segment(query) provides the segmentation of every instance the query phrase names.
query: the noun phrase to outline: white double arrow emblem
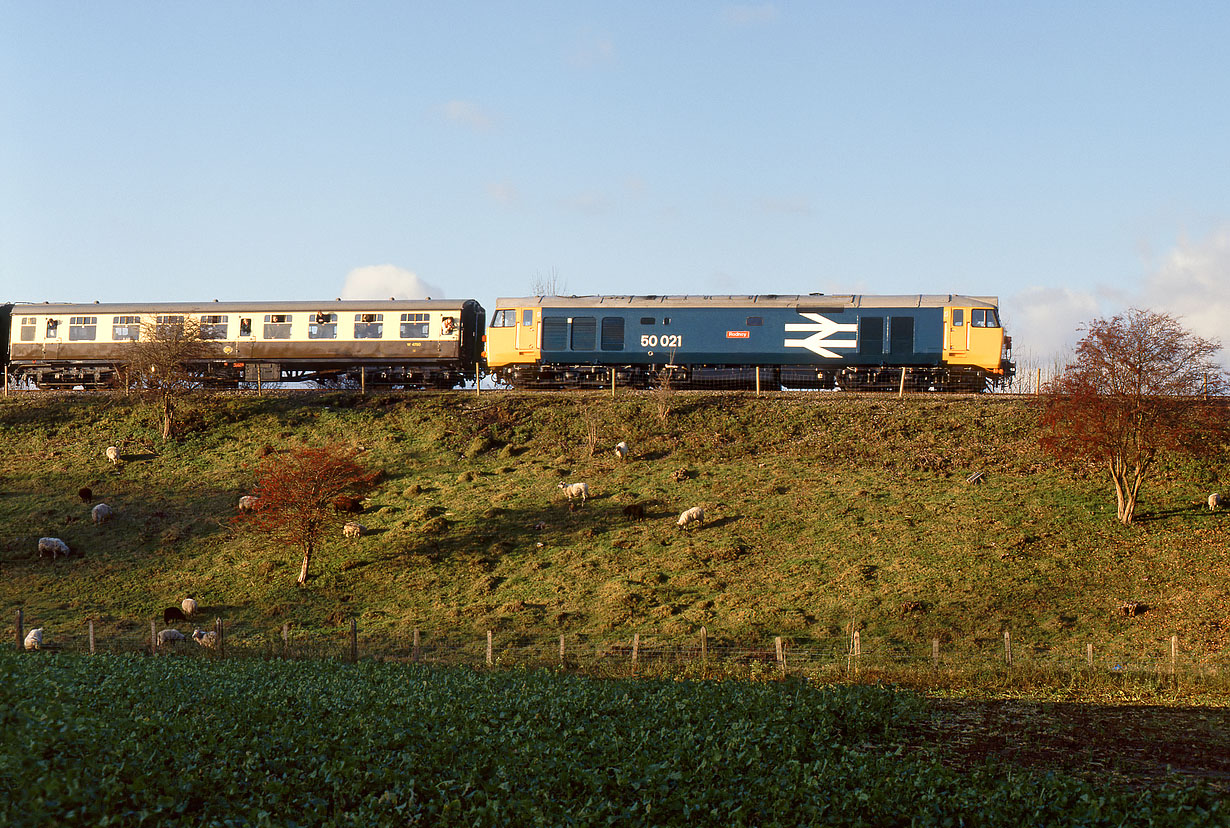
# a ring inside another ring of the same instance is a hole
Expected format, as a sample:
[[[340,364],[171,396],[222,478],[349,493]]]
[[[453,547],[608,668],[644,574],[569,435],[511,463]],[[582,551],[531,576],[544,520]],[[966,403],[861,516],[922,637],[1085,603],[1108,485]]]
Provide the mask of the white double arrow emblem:
[[[833,352],[828,348],[854,348],[857,344],[857,323],[839,324],[818,313],[801,313],[800,315],[813,321],[813,324],[788,323],[784,325],[785,332],[813,332],[811,336],[801,339],[786,339],[783,344],[787,347],[799,347],[806,348],[820,356],[828,358],[839,358],[839,354]],[[831,341],[829,337],[843,333],[855,334],[856,339]]]

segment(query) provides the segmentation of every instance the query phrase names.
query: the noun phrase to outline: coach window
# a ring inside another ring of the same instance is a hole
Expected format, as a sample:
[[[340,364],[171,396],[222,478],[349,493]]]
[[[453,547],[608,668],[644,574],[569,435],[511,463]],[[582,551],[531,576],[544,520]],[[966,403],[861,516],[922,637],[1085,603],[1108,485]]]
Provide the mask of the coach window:
[[[115,341],[135,341],[139,340],[140,330],[140,316],[114,316],[112,322],[112,339]]]
[[[400,337],[404,339],[425,339],[429,337],[429,313],[406,313],[400,315]]]
[[[625,320],[621,317],[603,317],[601,327],[601,350],[608,351],[622,351],[624,347]]]
[[[450,316],[446,316],[441,319],[441,336],[453,336],[456,332],[456,323],[454,317]]]
[[[239,336],[252,336],[252,322],[251,318],[240,318],[240,325]]]
[[[960,327],[964,325],[964,309],[960,308],[952,308],[952,323],[953,327]]]
[[[509,309],[500,309],[495,311],[490,327],[496,328],[511,327],[515,327],[516,323],[516,311]]]
[[[227,338],[228,321],[228,317],[223,315],[203,315],[200,319],[200,330],[202,339],[213,340],[220,340]]]
[[[595,349],[596,341],[596,330],[597,326],[595,317],[574,317],[572,321],[571,342],[571,349],[575,351],[591,351]]]
[[[54,339],[58,337],[58,332],[59,320],[55,319],[48,319],[46,325],[46,339]]]
[[[291,334],[292,316],[287,314],[264,314],[263,339],[269,340],[274,339],[289,339]]]
[[[161,336],[167,337],[174,337],[182,333],[185,317],[181,315],[160,315],[155,318],[156,327]]]
[[[355,314],[354,339],[383,338],[383,314],[368,313],[368,314]]]
[[[337,313],[329,313],[319,312],[310,317],[308,332],[308,339],[335,339],[337,335]]]
[[[759,326],[763,326],[763,318],[760,316],[749,316],[746,320],[746,326],[749,327]]]
[[[97,325],[97,317],[89,316],[81,317],[70,317],[69,332],[69,341],[92,341],[96,339]]]
[[[25,342],[30,342],[34,341],[37,321],[35,317],[22,317],[20,321],[20,341]]]

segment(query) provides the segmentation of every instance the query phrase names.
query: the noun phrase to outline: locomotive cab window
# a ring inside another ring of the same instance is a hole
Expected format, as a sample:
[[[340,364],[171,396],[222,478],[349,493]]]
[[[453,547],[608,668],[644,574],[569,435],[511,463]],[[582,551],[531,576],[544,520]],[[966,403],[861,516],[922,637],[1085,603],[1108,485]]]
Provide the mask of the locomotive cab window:
[[[490,327],[494,328],[515,327],[516,323],[516,311],[511,309],[499,309],[494,313]]]
[[[97,325],[97,317],[70,317],[69,324],[69,341],[92,341],[96,339]]]
[[[319,312],[312,316],[308,328],[308,339],[335,339],[337,335],[337,313],[330,313]]]
[[[35,317],[22,317],[20,320],[20,341],[25,342],[34,342],[37,320]]]
[[[996,311],[993,309],[980,309],[971,309],[971,327],[981,327],[998,328],[999,324]]]
[[[263,334],[263,338],[267,340],[272,339],[289,339],[291,334],[291,327],[292,319],[291,315],[285,314],[266,314],[264,317]]]
[[[625,320],[621,317],[603,317],[601,325],[601,350],[608,351],[622,351],[624,347]]]
[[[228,317],[224,315],[203,315],[200,319],[200,331],[202,339],[215,340],[225,339],[227,337],[228,321]]]
[[[383,314],[355,314],[354,339],[383,338]]]
[[[404,339],[425,339],[429,337],[429,313],[405,313],[400,315],[400,337]]]
[[[114,316],[112,322],[112,339],[115,341],[138,341],[140,337],[140,316]]]

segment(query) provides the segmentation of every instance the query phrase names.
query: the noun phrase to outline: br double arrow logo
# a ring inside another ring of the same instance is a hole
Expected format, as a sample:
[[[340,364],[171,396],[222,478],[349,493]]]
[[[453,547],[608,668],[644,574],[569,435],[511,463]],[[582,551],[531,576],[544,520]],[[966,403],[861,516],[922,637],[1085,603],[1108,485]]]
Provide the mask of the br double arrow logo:
[[[801,313],[800,315],[813,321],[810,323],[788,323],[784,325],[785,332],[813,332],[811,336],[801,339],[786,339],[783,344],[787,347],[804,347],[822,357],[839,359],[840,355],[829,348],[854,348],[857,344],[857,323],[843,324],[837,323],[818,313]],[[854,339],[831,340],[830,337],[843,333],[855,335]]]

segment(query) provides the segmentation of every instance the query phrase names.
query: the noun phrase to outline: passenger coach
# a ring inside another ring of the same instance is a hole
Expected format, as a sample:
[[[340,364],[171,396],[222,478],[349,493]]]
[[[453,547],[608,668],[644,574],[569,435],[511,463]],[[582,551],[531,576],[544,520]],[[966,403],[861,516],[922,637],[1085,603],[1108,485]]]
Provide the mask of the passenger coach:
[[[485,311],[475,300],[335,301],[314,302],[250,302],[91,304],[19,304],[0,307],[0,333],[7,327],[8,372],[18,383],[27,382],[40,387],[106,387],[124,384],[123,367],[131,359],[132,343],[157,326],[196,322],[209,345],[207,357],[191,365],[204,384],[231,387],[242,382],[315,381],[325,383],[351,381],[397,386],[449,388],[475,378],[481,356]]]
[[[604,386],[610,383],[613,369],[617,383],[645,387],[667,371],[675,387],[738,387],[791,388],[898,389],[903,369],[907,388],[978,392],[1003,383],[1013,375],[1009,339],[1001,328],[996,298],[949,295],[868,296],[813,294],[738,296],[557,296],[498,299],[487,333],[487,366],[514,387]]]

